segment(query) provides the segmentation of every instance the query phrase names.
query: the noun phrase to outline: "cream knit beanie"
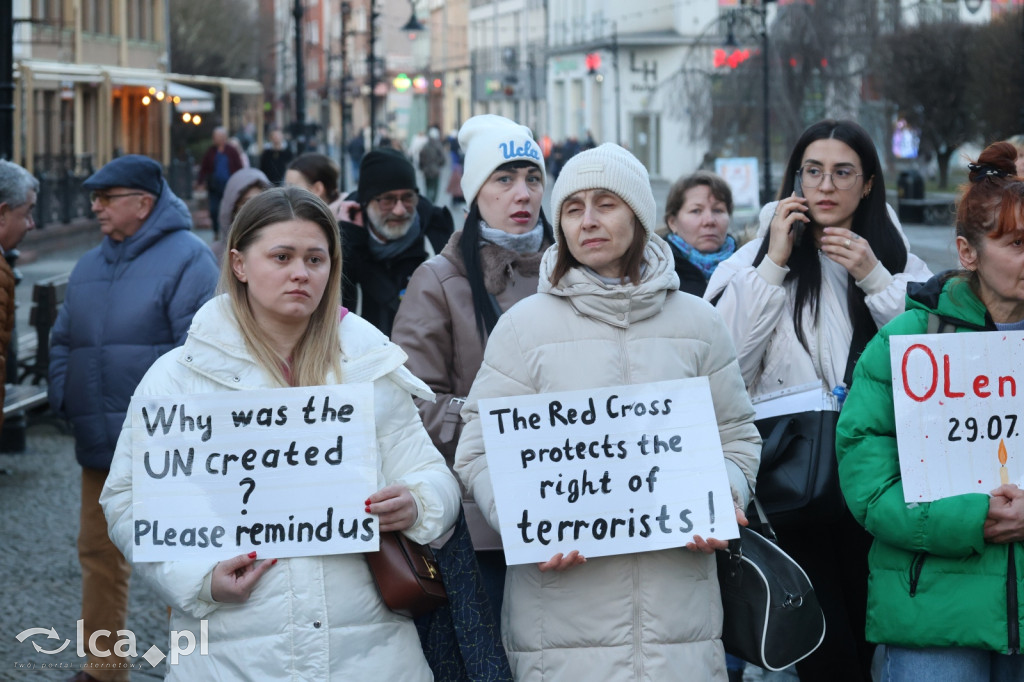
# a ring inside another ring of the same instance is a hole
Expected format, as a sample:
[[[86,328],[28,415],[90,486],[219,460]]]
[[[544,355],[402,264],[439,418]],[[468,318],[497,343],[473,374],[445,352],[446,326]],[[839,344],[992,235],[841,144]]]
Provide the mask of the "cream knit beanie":
[[[552,212],[550,216],[556,236],[560,228],[560,212],[563,202],[571,195],[584,190],[605,189],[617,195],[628,204],[644,228],[648,239],[655,228],[657,209],[647,170],[629,151],[614,143],[605,143],[597,147],[581,152],[570,159],[563,167],[552,189]]]
[[[495,169],[506,163],[514,161],[527,161],[538,166],[546,183],[545,163],[539,146],[534,140],[530,129],[507,118],[492,114],[481,114],[468,119],[459,130],[458,141],[465,155],[461,185],[467,205],[471,205],[480,189]]]

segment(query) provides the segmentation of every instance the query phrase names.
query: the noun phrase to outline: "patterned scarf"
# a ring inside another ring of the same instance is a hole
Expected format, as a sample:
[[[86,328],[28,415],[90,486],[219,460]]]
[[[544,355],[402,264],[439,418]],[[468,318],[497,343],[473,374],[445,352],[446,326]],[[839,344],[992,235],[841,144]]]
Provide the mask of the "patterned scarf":
[[[727,235],[722,246],[718,251],[710,253],[703,253],[691,246],[675,233],[669,232],[667,239],[688,261],[700,270],[706,280],[709,280],[712,274],[719,264],[731,256],[736,251],[736,242],[732,236]]]

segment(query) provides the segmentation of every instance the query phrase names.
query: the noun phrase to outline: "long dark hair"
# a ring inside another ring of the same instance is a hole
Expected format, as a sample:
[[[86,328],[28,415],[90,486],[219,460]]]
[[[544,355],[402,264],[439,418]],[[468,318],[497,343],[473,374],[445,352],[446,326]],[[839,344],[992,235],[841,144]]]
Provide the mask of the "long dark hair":
[[[854,121],[828,119],[817,122],[806,129],[797,142],[787,163],[778,199],[790,196],[794,190],[794,181],[807,147],[816,140],[835,139],[848,145],[859,157],[865,182],[871,181],[870,193],[861,199],[853,216],[852,231],[866,239],[878,259],[888,271],[894,274],[903,272],[906,267],[908,252],[900,234],[887,212],[883,171],[873,142],[867,132]],[[800,321],[805,307],[809,305],[813,316],[817,319],[822,276],[817,247],[813,239],[805,238],[799,244],[795,244],[787,264],[790,270],[785,279],[797,281],[793,317],[797,337],[804,348],[809,350]],[[867,334],[869,339],[877,328],[866,304],[863,291],[855,285],[855,279],[848,273],[847,302],[855,338]],[[769,230],[762,243],[754,261],[755,268],[764,259],[770,246],[771,234]]]
[[[480,260],[480,224],[482,219],[476,198],[474,199],[467,214],[460,240],[459,251],[463,261],[471,291],[477,330],[481,340],[484,341],[496,324],[500,314],[485,286],[483,270]],[[552,227],[541,208],[540,215],[544,237],[543,243],[554,243]]]

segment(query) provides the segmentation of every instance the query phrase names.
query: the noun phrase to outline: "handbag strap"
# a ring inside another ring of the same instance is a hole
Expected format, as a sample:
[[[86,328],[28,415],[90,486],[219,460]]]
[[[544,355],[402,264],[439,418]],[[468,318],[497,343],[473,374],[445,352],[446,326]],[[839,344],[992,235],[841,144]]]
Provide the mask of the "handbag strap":
[[[796,420],[792,417],[783,417],[774,425],[768,438],[764,441],[761,454],[761,462],[762,466],[773,461],[781,452],[785,452],[793,440],[801,435],[793,431],[792,427],[796,424]]]

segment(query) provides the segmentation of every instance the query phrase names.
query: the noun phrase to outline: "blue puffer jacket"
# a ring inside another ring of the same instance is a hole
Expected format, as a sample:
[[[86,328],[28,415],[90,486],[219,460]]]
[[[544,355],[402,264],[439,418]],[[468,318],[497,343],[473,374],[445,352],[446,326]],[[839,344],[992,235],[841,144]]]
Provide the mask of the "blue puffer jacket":
[[[65,298],[51,336],[51,359],[49,369],[49,401],[53,410],[70,421],[76,439],[76,456],[81,466],[108,470],[132,394],[152,362],[184,341],[194,313],[213,295],[218,277],[218,267],[210,248],[190,231],[192,218],[186,205],[163,183],[163,191],[148,219],[136,233],[120,243],[107,238],[78,261],[70,277]]]

